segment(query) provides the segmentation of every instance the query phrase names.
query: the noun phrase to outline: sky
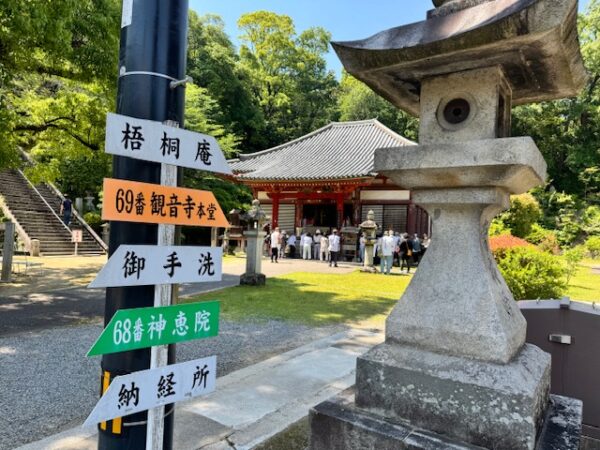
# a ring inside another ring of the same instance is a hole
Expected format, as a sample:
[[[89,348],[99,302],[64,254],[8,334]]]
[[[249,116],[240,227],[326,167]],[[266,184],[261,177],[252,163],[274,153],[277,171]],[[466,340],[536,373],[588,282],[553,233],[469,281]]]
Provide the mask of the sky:
[[[298,33],[315,26],[320,26],[331,32],[333,41],[355,40],[364,38],[386,29],[426,19],[426,10],[433,8],[431,0],[190,0],[190,8],[201,15],[209,13],[216,14],[223,18],[227,32],[235,44],[239,45],[237,21],[242,14],[259,10],[266,10],[290,16],[293,20]],[[329,68],[339,76],[341,72],[341,64],[331,49],[327,59]],[[584,10],[590,0],[580,0],[580,10]]]

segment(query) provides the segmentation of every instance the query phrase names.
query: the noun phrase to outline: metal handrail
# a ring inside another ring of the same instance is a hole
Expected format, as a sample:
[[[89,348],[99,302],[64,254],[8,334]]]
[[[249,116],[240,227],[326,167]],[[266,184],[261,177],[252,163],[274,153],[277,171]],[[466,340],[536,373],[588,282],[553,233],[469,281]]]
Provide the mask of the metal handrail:
[[[54,209],[46,200],[37,189],[31,182],[24,174],[19,168],[18,170],[19,174],[23,177],[30,186],[50,210],[52,213],[69,233],[70,234],[72,233],[70,228],[66,225],[60,217],[55,211]]]
[[[87,223],[77,211],[74,207],[73,210],[73,214],[79,221],[82,225],[90,234],[103,249],[107,252],[108,250],[108,246],[102,239]],[[46,185],[64,202],[64,197],[60,191],[50,182],[46,182]]]
[[[104,241],[85,221],[73,206],[72,210],[74,215],[93,238],[105,252],[108,252],[108,245]],[[19,170],[20,174],[24,177],[42,199],[50,208],[64,225],[64,223],[60,217],[55,213],[54,208],[47,203],[44,198],[28,179],[21,170]],[[64,201],[64,197],[60,191],[50,182],[46,182],[46,184],[55,194],[61,201]],[[22,157],[31,165],[35,164],[35,163],[31,156],[21,148],[19,147]],[[67,228],[71,234],[71,230],[67,227]]]

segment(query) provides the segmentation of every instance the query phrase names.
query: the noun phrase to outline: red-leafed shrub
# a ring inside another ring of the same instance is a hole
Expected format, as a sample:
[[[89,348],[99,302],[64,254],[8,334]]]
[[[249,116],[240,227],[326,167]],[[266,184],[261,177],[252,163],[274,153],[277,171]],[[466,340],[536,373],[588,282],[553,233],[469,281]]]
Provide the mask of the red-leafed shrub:
[[[523,239],[507,234],[503,234],[489,238],[489,244],[500,271],[516,300],[541,298],[546,299],[560,297],[566,288],[566,267],[560,257],[544,252]]]
[[[509,249],[520,247],[528,247],[532,245],[525,240],[517,237],[510,234],[501,234],[503,235],[494,236],[489,238],[489,242],[490,248],[493,253],[500,252]]]

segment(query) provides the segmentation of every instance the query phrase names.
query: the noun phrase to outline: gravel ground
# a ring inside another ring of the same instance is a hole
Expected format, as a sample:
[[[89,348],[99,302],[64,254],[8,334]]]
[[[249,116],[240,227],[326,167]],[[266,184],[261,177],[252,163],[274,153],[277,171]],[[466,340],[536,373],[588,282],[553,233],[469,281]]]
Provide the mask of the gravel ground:
[[[19,334],[0,338],[0,449],[12,449],[82,423],[98,400],[100,365],[100,358],[86,358],[85,355],[103,329],[100,324],[49,329]],[[233,323],[221,319],[219,337],[177,345],[177,361],[186,361],[217,354],[219,377],[226,374],[329,335],[345,330],[343,326],[315,328],[275,321],[255,323]]]

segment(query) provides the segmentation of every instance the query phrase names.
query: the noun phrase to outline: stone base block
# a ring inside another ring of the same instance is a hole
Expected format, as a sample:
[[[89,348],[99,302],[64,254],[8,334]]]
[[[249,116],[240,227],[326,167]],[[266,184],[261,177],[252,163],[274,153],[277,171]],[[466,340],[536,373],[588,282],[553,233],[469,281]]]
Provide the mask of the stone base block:
[[[309,419],[311,429],[310,450],[363,450],[367,449],[380,450],[470,450],[478,449],[511,450],[513,448],[493,444],[489,447],[476,446],[453,439],[442,434],[433,433],[413,426],[406,422],[391,422],[380,416],[358,408],[354,401],[354,390],[350,389],[337,396],[318,405],[310,411]],[[545,419],[545,425],[535,448],[537,450],[578,450],[581,432],[582,405],[580,401],[552,395]]]
[[[504,365],[433,353],[409,347],[385,343],[374,348],[358,359],[357,364],[356,403],[357,407],[393,421],[406,421],[417,427],[445,435],[460,442],[466,442],[485,448],[519,450],[533,449],[548,405],[550,382],[550,355],[531,345],[525,345],[512,362]]]
[[[265,285],[266,283],[266,277],[264,274],[260,273],[261,274],[243,274],[240,278],[240,285],[261,286]]]

